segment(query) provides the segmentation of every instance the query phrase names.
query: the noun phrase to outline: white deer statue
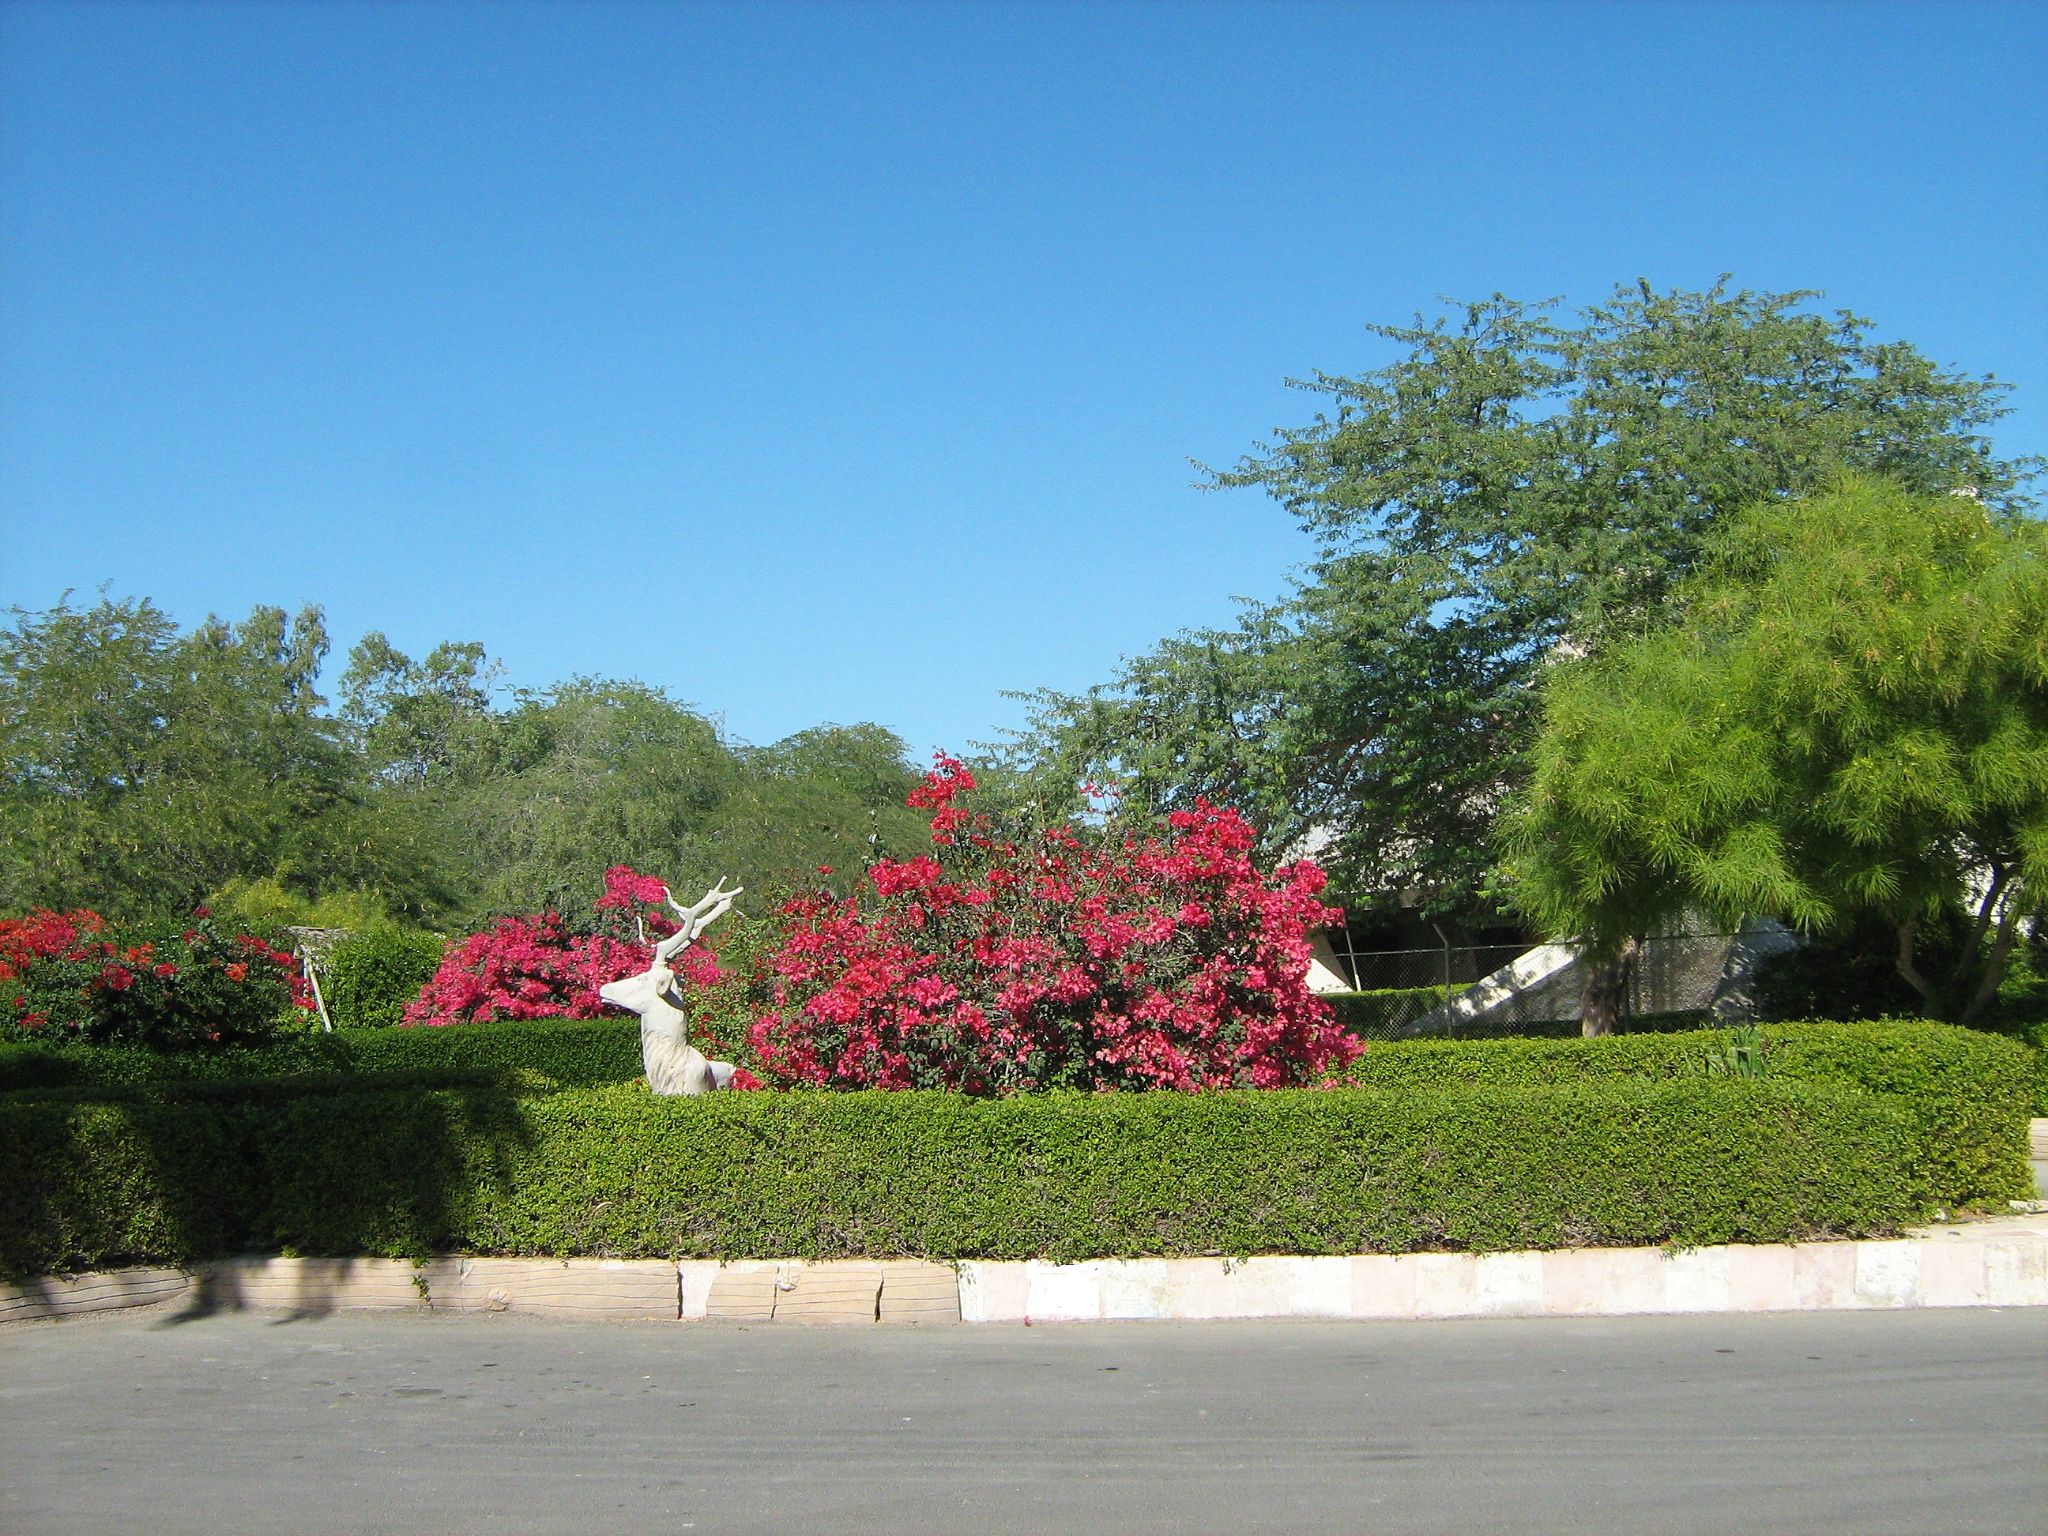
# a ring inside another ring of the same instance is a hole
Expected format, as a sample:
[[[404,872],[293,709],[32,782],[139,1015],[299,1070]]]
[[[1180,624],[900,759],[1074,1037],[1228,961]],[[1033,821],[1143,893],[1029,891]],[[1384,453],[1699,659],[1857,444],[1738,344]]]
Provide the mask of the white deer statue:
[[[688,1043],[687,1020],[671,961],[729,908],[744,887],[725,890],[722,880],[695,905],[682,908],[665,885],[662,893],[681,921],[673,934],[653,945],[652,961],[645,972],[605,984],[598,993],[606,1003],[640,1016],[644,1073],[651,1090],[658,1095],[697,1095],[728,1087],[735,1070],[731,1063],[711,1061]],[[643,923],[640,936],[645,943],[647,936]]]

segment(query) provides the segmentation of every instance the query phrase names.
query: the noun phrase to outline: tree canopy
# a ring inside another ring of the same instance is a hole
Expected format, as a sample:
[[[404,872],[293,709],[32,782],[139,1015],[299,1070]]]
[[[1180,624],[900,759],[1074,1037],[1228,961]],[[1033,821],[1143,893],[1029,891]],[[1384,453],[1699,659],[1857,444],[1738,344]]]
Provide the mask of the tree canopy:
[[[102,600],[13,615],[0,644],[0,908],[91,906],[124,918],[158,918],[215,899],[270,921],[356,911],[454,924],[556,901],[571,911],[587,907],[609,866],[626,861],[681,885],[732,875],[760,890],[834,864],[852,873],[877,853],[910,846],[922,825],[902,802],[917,778],[900,738],[876,725],[818,726],[765,749],[730,740],[707,718],[641,682],[583,678],[497,701],[498,669],[475,642],[445,642],[416,662],[374,632],[355,647],[341,680],[341,708],[330,712],[315,685],[329,646],[320,610],[257,609],[239,625],[210,618],[188,633],[148,600]]]
[[[1317,537],[1319,556],[1287,600],[1250,609],[1236,628],[1175,637],[1087,696],[1036,694],[1033,726],[1011,755],[1023,769],[1053,783],[1115,778],[1143,805],[1164,809],[1204,795],[1246,807],[1275,851],[1313,841],[1349,901],[1408,897],[1440,911],[1471,903],[1494,869],[1493,823],[1506,794],[1525,781],[1538,707],[1534,685],[1553,652],[1592,650],[1656,622],[1672,586],[1696,566],[1707,531],[1741,505],[1821,489],[1846,469],[1880,473],[1920,493],[1969,488],[1993,511],[2021,509],[2033,464],[1998,459],[1981,431],[2002,414],[2003,385],[1940,368],[1908,343],[1878,341],[1863,317],[1813,310],[1814,294],[1733,291],[1723,282],[1701,293],[1623,287],[1606,303],[1577,311],[1497,297],[1408,325],[1367,328],[1400,355],[1361,376],[1315,375],[1300,386],[1327,399],[1327,409],[1207,483],[1265,489]]]
[[[186,909],[226,879],[255,870],[285,869],[314,884],[370,873],[399,882],[398,870],[378,868],[378,836],[352,778],[347,745],[314,686],[328,643],[320,610],[310,607],[289,620],[281,609],[260,607],[238,626],[211,618],[187,635],[148,600],[102,600],[89,607],[22,613],[0,635],[0,789],[8,833],[0,859],[0,903],[158,910]]]
[[[1932,1015],[1971,1020],[1990,1003],[2022,918],[2048,908],[2048,526],[1998,514],[1967,494],[1921,495],[1889,482],[1854,478],[1813,497],[1755,503],[1712,532],[1703,564],[1676,591],[1673,622],[1550,669],[1529,789],[1510,819],[1514,900],[1547,928],[1612,946],[1688,909],[1734,924],[1749,914],[1775,913],[1813,930],[1880,916],[1898,935],[1897,966]],[[1915,939],[1922,925],[1961,907],[1968,936],[1945,973],[1924,974]]]

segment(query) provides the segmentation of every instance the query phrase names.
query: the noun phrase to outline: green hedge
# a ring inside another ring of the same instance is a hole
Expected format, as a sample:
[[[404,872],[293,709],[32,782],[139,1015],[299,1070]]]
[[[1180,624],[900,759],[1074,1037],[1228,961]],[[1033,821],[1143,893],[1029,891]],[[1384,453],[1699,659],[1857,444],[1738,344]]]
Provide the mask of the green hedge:
[[[1318,1252],[1774,1239],[1885,1228],[1937,1207],[2000,1204],[2030,1194],[2025,1125],[2041,1057],[2014,1041],[1939,1025],[1903,1022],[1766,1026],[1763,1078],[1708,1076],[1722,1033],[1374,1045],[1350,1070],[1357,1088],[1260,1094],[1039,1096],[992,1102],[939,1095],[736,1094],[697,1101],[657,1100],[640,1087],[637,1024],[630,1018],[356,1032],[214,1057],[29,1047],[1,1051],[0,1257],[14,1272],[278,1248],[324,1253],[416,1253],[450,1246],[490,1252],[749,1255],[932,1254],[946,1257],[1275,1251]]]
[[[250,1251],[415,1256],[442,1250],[573,1255],[1053,1257],[1273,1252],[1332,1253],[1779,1240],[1892,1231],[1921,1213],[1912,1117],[1879,1097],[1788,1082],[1716,1080],[1476,1087],[1395,1093],[1356,1090],[1028,1097],[991,1101],[938,1094],[735,1094],[697,1100],[659,1099],[632,1085],[519,1094],[502,1081],[354,1083],[330,1079],[126,1088],[90,1101],[74,1090],[0,1099],[0,1266],[19,1274]]]
[[[1997,1036],[1919,1020],[1765,1025],[1762,1029],[1768,1077],[1889,1095],[1913,1115],[1920,1138],[1913,1164],[1930,1201],[1940,1207],[1993,1206],[2030,1196],[2032,1184],[2026,1153],[2026,1125],[2036,1087],[2027,1048]],[[1725,1031],[1632,1034],[1595,1039],[1512,1039],[1458,1042],[1405,1042],[1373,1046],[1345,1073],[1348,1081],[1363,1086],[1413,1093],[1455,1086],[1553,1086],[1616,1079],[1670,1079],[1703,1073],[1708,1055],[1731,1036]]]
[[[321,969],[325,1001],[336,1026],[343,1029],[391,1027],[399,1025],[405,1007],[414,1000],[436,971],[447,942],[438,934],[378,924],[352,934],[332,947]]]
[[[282,1076],[301,1073],[395,1072],[449,1068],[506,1068],[530,1071],[567,1087],[631,1081],[643,1072],[637,1020],[624,1016],[606,1019],[517,1021],[432,1028],[346,1030],[301,1036],[268,1048],[207,1053],[158,1053],[132,1049],[78,1046],[0,1045],[0,1091]]]

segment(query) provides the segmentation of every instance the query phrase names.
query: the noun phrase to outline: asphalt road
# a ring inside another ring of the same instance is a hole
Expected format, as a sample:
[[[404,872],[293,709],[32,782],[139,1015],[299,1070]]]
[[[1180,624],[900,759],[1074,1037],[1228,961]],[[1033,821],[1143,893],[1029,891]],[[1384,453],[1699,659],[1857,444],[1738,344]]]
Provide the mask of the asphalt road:
[[[501,1316],[338,1315],[316,1320],[130,1314],[9,1328],[0,1335],[0,1532],[46,1533],[611,1532],[1407,1532],[2041,1532],[2048,1527],[2048,1310],[2023,1311],[1400,1323],[1143,1324],[903,1330],[555,1323]]]

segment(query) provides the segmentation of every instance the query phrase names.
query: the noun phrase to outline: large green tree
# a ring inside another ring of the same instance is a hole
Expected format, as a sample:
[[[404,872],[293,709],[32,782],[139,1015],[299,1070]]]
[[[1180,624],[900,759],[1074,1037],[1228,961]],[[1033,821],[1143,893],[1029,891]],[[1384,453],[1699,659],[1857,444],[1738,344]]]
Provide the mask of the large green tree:
[[[1878,916],[1896,933],[1896,966],[1930,1015],[1972,1022],[1989,1006],[2024,919],[2048,909],[2048,526],[1996,513],[1968,495],[1919,495],[1894,483],[1859,479],[1807,498],[1756,502],[1709,536],[1705,563],[1675,591],[1674,621],[1549,670],[1530,786],[1510,821],[1514,899],[1549,931],[1584,935],[1609,956],[1623,955],[1633,940],[1688,909],[1731,923],[1760,912],[1784,916],[1811,931]],[[1923,925],[1960,910],[1966,938],[1937,970],[1917,941]],[[1586,1015],[1589,1032],[1612,1023],[1594,1006]]]
[[[358,744],[376,777],[385,784],[413,787],[436,784],[473,766],[471,759],[487,747],[494,689],[503,671],[479,642],[442,642],[417,663],[394,647],[381,631],[371,631],[352,649],[341,682],[341,716],[357,733]]]
[[[411,805],[462,850],[467,876],[455,916],[472,921],[489,911],[526,910],[550,902],[578,911],[601,891],[603,870],[622,861],[683,887],[731,876],[756,891],[814,873],[820,863],[852,873],[879,849],[904,849],[923,829],[902,801],[915,780],[902,739],[874,724],[816,727],[762,749],[729,740],[712,721],[661,691],[637,682],[583,678],[537,692],[518,692],[510,708],[497,709],[491,693],[498,670],[476,643],[444,643],[417,663],[374,632],[356,646],[343,680],[343,711],[368,759],[378,803]]]
[[[190,906],[229,881],[273,877],[306,891],[371,882],[392,889],[401,909],[422,900],[419,828],[380,815],[365,796],[355,760],[315,687],[328,643],[320,611],[258,607],[238,625],[211,618],[187,634],[148,600],[102,600],[89,606],[14,612],[0,645],[0,908],[92,905],[126,917],[160,917]]]
[[[357,912],[459,926],[495,910],[588,906],[608,866],[624,861],[683,885],[735,875],[760,893],[831,864],[849,877],[878,852],[907,852],[924,830],[902,800],[917,779],[900,738],[876,725],[820,726],[763,749],[732,741],[704,716],[641,683],[580,679],[497,703],[497,667],[473,641],[441,644],[416,663],[374,632],[351,652],[338,713],[329,713],[316,685],[328,644],[320,612],[259,608],[238,625],[210,619],[188,633],[148,600],[108,600],[13,615],[0,641],[0,911],[90,905],[125,920],[159,920],[213,899],[260,921],[348,920]]]
[[[1734,291],[1723,283],[1703,292],[1656,292],[1640,284],[1582,311],[1497,297],[1406,326],[1369,327],[1397,356],[1360,376],[1317,375],[1303,383],[1327,408],[1209,483],[1267,490],[1318,539],[1319,556],[1289,600],[1251,610],[1236,628],[1174,638],[1086,697],[1042,693],[1016,761],[1053,785],[1087,777],[1119,779],[1142,804],[1164,808],[1201,794],[1232,800],[1260,819],[1273,852],[1312,840],[1353,902],[1409,895],[1436,910],[1467,906],[1494,870],[1493,823],[1505,795],[1524,781],[1538,711],[1534,684],[1552,654],[1587,652],[1654,621],[1716,521],[1751,501],[1814,491],[1848,468],[1880,473],[1922,492],[1969,487],[1993,510],[2018,509],[2032,465],[1998,459],[1981,431],[2003,413],[2000,384],[1940,368],[1908,343],[1879,341],[1864,318],[1814,309],[1814,294]]]

